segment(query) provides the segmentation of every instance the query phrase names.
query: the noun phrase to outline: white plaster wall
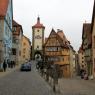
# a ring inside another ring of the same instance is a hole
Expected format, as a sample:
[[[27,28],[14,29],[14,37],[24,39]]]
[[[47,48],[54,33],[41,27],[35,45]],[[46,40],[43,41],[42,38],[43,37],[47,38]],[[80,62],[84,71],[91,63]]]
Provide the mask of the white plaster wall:
[[[36,28],[35,30],[34,39],[35,39],[34,42],[34,48],[36,51],[37,47],[38,45],[39,47],[38,51],[39,50],[42,50],[42,35],[43,30],[41,29]],[[41,38],[38,38],[38,39],[35,37],[40,36]],[[39,33],[38,31],[39,29]]]

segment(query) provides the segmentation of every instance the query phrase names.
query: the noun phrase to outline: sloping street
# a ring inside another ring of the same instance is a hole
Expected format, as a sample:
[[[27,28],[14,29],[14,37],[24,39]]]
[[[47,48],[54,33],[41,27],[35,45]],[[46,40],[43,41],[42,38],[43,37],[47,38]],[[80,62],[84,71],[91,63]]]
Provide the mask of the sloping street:
[[[83,80],[79,78],[81,77],[75,77],[70,79],[62,78],[64,79],[59,79],[58,89],[59,89],[61,93],[58,92],[56,93],[53,92],[52,87],[50,83],[53,83],[51,82],[47,83],[44,78],[41,77],[39,73],[35,68],[35,62],[32,62],[32,70],[29,72],[22,72],[18,69],[20,68],[10,71],[9,73],[4,72],[2,72],[2,74],[0,77],[0,95],[95,95],[95,80]],[[3,74],[4,73],[4,76]]]
[[[40,77],[40,76],[36,71],[33,65],[32,66],[32,71],[28,72],[23,72],[19,71],[19,69],[12,72],[8,74],[5,75],[7,76],[0,77],[0,95],[54,95],[54,94],[51,88],[48,84],[49,83],[46,83],[44,79]]]
[[[82,79],[84,80],[80,79],[80,77],[74,77],[76,78],[68,79],[60,79],[59,83],[60,85],[61,93],[62,91],[63,95],[95,95],[95,80],[86,80]]]

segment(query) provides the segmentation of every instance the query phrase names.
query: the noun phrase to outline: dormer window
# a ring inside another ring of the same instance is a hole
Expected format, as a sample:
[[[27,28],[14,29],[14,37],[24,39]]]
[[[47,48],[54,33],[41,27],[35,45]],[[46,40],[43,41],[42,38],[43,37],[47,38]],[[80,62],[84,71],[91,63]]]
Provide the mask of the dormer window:
[[[13,30],[13,32],[16,32],[16,27],[14,27]]]

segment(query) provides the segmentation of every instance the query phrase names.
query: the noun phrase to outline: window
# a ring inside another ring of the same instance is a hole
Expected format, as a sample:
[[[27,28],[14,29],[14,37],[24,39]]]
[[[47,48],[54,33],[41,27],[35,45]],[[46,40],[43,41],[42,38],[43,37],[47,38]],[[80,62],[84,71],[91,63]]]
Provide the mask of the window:
[[[13,37],[13,41],[12,39],[13,43],[18,43],[18,39],[15,38],[17,37]]]
[[[19,51],[19,56],[21,56],[21,51]]]
[[[37,30],[38,33],[40,30]]]
[[[16,32],[16,27],[14,27],[13,30],[13,32]]]
[[[60,51],[62,49],[59,47],[57,47],[57,51]]]
[[[94,49],[95,47],[95,35],[94,38],[94,43],[93,41],[94,45]]]
[[[26,51],[26,48],[24,48],[23,51]]]
[[[23,43],[24,47],[26,44],[27,43]]]
[[[26,49],[27,48],[23,48],[23,53],[25,53]]]
[[[64,57],[63,60],[64,62]]]
[[[5,26],[5,34],[8,35],[8,28],[9,27]]]
[[[2,31],[2,27],[1,22],[0,20],[0,33]]]
[[[16,55],[16,49],[14,48],[12,48],[12,54],[15,55]]]
[[[37,49],[39,49],[39,46],[37,46]]]
[[[23,58],[25,58],[25,55],[23,55]]]

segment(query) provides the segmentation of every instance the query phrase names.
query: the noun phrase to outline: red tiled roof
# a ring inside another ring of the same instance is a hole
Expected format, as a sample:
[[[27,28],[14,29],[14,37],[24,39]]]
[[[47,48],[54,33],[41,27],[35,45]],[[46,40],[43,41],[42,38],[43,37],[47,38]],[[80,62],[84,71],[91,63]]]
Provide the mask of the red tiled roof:
[[[4,17],[6,14],[8,6],[9,0],[0,0],[0,17]]]
[[[84,41],[86,38],[87,42],[87,47],[91,47],[92,42],[92,38],[91,27],[91,23],[84,23],[83,25],[82,38],[82,43],[84,47]]]
[[[78,53],[83,53],[84,52],[82,46],[82,44],[78,51]]]
[[[67,39],[63,31],[63,30],[58,29],[57,32],[57,33],[61,38],[62,39],[64,44],[70,44],[70,43]]]
[[[62,30],[58,29],[57,28],[57,33],[63,40],[64,35],[65,36]]]
[[[34,28],[46,28],[43,26],[44,25],[40,23],[40,18],[38,16],[37,21],[37,23],[33,26],[31,27]]]
[[[83,25],[82,38],[83,38],[84,33],[87,34],[88,37],[90,33],[91,35],[91,23],[84,23]]]

